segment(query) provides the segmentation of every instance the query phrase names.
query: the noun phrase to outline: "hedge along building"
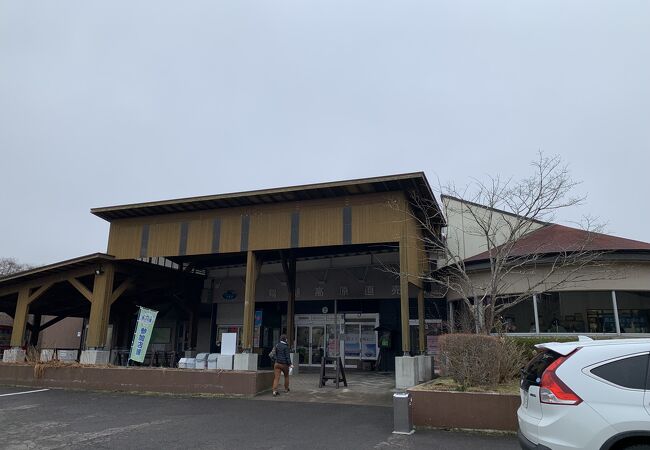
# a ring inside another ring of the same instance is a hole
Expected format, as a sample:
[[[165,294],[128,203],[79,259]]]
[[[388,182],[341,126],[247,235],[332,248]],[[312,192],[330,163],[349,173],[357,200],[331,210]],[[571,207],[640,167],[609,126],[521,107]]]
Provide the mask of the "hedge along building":
[[[531,258],[526,266],[503,277],[501,294],[512,297],[528,292],[532,286],[538,286],[525,300],[504,311],[501,318],[507,332],[524,336],[541,335],[573,335],[577,334],[643,336],[650,336],[650,243],[637,241],[599,233],[588,233],[582,230],[552,223],[533,221],[525,234],[517,240],[510,253],[513,258]],[[491,213],[497,226],[522,219],[506,212],[448,196],[441,196],[447,220],[447,247],[464,260],[465,270],[479,292],[482,286],[488,286],[491,275],[489,259],[485,238],[476,231],[476,221]],[[564,267],[549,277],[550,267],[557,255],[577,249],[595,253],[593,264],[587,264],[571,275],[572,267]],[[456,320],[451,329],[458,328],[459,313],[465,306],[459,295],[451,290],[447,295],[450,321]],[[495,246],[504,245],[503,237],[495,232]]]
[[[438,208],[424,173],[411,174],[91,209],[93,214],[110,222],[107,254],[97,254],[22,273],[0,281],[0,309],[14,317],[9,358],[21,358],[20,349],[24,344],[29,314],[88,317],[84,362],[107,361],[109,348],[126,350],[131,341],[136,305],[149,306],[160,311],[152,347],[162,352],[215,351],[222,331],[238,332],[240,351],[263,354],[285,331],[300,353],[302,364],[318,364],[325,348],[331,349],[334,323],[338,323],[347,363],[359,366],[365,361],[376,361],[379,349],[377,328],[391,331],[393,355],[427,351],[425,332],[428,322],[442,322],[445,308],[436,308],[437,300],[426,298],[420,274],[429,270],[420,229],[412,216],[441,214],[409,209],[409,196],[427,197]],[[432,231],[440,234],[442,223]]]

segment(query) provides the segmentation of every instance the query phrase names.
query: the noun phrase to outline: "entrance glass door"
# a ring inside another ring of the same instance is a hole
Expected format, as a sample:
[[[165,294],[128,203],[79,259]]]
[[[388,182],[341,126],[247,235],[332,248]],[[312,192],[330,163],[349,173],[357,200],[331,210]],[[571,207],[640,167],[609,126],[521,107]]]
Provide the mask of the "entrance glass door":
[[[361,324],[361,359],[377,359],[377,337],[376,333],[374,329],[374,325],[369,325]]]
[[[296,351],[299,355],[299,364],[309,364],[310,354],[310,326],[298,326],[296,330]]]
[[[327,344],[326,355],[330,357],[334,357],[338,356],[339,350],[338,352],[336,337],[335,326],[330,324],[329,323],[326,327],[327,332],[326,337]]]
[[[324,352],[324,326],[312,326],[311,329],[311,357],[310,364],[316,365],[320,365]]]
[[[361,354],[360,337],[360,329],[358,324],[345,324],[345,342],[344,346],[345,356],[346,359],[351,358],[355,359],[359,359]]]

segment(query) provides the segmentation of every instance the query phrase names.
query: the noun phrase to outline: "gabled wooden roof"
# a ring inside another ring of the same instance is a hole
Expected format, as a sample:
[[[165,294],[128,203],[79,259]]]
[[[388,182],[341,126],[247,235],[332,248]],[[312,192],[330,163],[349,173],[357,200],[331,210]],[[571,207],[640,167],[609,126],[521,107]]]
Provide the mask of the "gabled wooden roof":
[[[397,191],[413,191],[420,197],[436,205],[435,197],[423,171],[405,174],[304,185],[204,196],[95,208],[91,209],[91,213],[108,221],[125,218],[172,213],[257,205],[262,204],[322,199],[363,194]]]

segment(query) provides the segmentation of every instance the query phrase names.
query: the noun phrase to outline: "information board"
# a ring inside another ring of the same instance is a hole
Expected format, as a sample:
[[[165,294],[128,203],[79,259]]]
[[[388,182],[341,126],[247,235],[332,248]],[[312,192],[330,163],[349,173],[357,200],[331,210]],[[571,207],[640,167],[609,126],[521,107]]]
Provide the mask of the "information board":
[[[233,355],[236,353],[237,335],[236,333],[223,333],[221,340],[221,355]]]

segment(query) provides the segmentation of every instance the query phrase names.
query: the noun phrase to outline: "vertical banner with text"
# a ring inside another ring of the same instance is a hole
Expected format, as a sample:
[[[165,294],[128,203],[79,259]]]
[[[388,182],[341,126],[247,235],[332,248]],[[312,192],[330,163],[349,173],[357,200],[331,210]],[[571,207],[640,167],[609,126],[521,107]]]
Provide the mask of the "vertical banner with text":
[[[140,307],[139,313],[130,354],[130,359],[134,361],[142,363],[144,360],[154,326],[155,321],[158,311],[148,309]]]

